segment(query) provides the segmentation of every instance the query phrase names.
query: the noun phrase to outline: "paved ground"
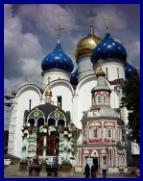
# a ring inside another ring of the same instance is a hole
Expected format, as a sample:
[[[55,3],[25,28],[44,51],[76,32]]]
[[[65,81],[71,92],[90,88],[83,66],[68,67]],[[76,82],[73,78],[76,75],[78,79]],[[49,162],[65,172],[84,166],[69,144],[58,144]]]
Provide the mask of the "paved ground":
[[[5,178],[29,178],[28,173],[28,171],[19,171],[19,168],[17,163],[16,165],[12,165],[5,168],[4,171]],[[84,175],[81,173],[65,172],[58,172],[58,177],[61,178],[84,178]],[[108,178],[127,178],[126,176],[116,175],[107,175]],[[40,176],[40,178],[47,178],[46,172],[45,171],[41,171]],[[97,177],[100,178],[103,176],[100,174],[98,174]],[[30,178],[36,178],[38,177],[32,176]],[[51,178],[53,177],[48,177]]]

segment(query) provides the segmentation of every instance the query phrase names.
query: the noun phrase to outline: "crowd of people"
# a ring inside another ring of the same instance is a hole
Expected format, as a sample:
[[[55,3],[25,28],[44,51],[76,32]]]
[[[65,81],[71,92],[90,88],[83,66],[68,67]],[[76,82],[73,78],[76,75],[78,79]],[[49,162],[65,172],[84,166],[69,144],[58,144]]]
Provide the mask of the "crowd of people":
[[[37,158],[33,158],[35,159],[29,159],[28,162],[28,166],[29,176],[40,176],[40,173],[42,168]],[[85,178],[95,178],[97,177],[98,169],[98,164],[97,166],[94,162],[91,168],[87,162],[84,169],[84,174]],[[47,173],[47,177],[49,176],[53,176],[53,174],[56,178],[58,175],[58,164],[46,164],[46,165],[45,169]],[[108,169],[107,164],[106,165],[105,161],[101,167],[102,173],[102,177],[105,178],[107,177],[107,173]],[[139,178],[140,176],[140,167],[137,167],[134,173],[135,175],[135,177]]]
[[[29,159],[28,164],[29,177],[30,176],[40,176],[41,168],[42,170],[41,164],[39,164],[39,162],[37,158],[33,158],[35,159]],[[46,164],[46,165],[45,169],[47,173],[47,177],[50,176],[52,176],[53,173],[57,178],[58,169],[58,165],[56,164]]]
[[[34,158],[36,159],[30,159],[28,160],[28,164],[29,176],[33,176],[33,171],[35,174],[35,176],[39,176],[40,175],[41,167],[38,161],[38,159]]]
[[[86,178],[91,178],[89,177],[94,178],[98,177],[97,176],[98,169],[98,165],[97,165],[93,163],[93,164],[90,169],[88,162],[85,166],[84,173],[84,174]],[[107,169],[107,165],[108,164],[104,163],[101,168],[102,170],[103,179],[104,178],[106,178],[108,167]]]

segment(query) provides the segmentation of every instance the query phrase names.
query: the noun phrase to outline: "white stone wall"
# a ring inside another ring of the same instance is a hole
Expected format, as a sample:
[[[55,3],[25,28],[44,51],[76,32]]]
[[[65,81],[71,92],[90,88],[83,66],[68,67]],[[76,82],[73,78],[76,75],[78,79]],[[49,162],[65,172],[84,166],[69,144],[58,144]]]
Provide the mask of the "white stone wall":
[[[123,64],[119,62],[116,62],[116,60],[112,61],[104,61],[103,65],[102,66],[103,69],[106,74],[107,77],[107,71],[108,73],[108,80],[111,81],[112,81],[119,78],[125,79],[125,69]],[[95,71],[97,69],[98,65],[99,64],[95,64],[94,67]]]
[[[95,72],[93,68],[93,65],[90,59],[90,56],[89,56],[87,57],[86,57],[79,59],[77,65],[78,63],[78,69],[79,75],[78,80],[80,81],[85,77],[89,75],[96,73]]]
[[[70,81],[70,73],[63,70],[55,69],[51,69],[51,70],[46,71],[48,72],[44,72],[43,77],[43,84],[46,85],[48,84],[48,79],[50,76],[50,82],[54,80],[63,79],[69,81]]]
[[[92,76],[87,78],[86,78],[79,83],[81,84],[79,84],[75,93],[74,102],[73,100],[74,106],[73,104],[74,109],[73,114],[73,121],[75,121],[75,125],[80,129],[82,128],[81,121],[83,114],[84,111],[88,111],[92,105],[92,100],[91,89],[97,85],[97,82],[94,76]]]
[[[111,90],[110,99],[110,106],[113,108],[119,108],[119,102],[120,104],[119,98],[114,88],[116,86],[110,86]]]
[[[40,91],[36,88],[32,86],[26,86],[22,88],[17,92],[17,94],[15,100],[14,99],[15,104],[13,109],[12,114],[10,125],[9,134],[8,153],[20,158],[21,158],[22,150],[22,131],[21,131],[23,124],[24,112],[25,110],[29,110],[29,99],[31,99],[31,108],[33,108],[38,105],[40,104],[41,95]]]

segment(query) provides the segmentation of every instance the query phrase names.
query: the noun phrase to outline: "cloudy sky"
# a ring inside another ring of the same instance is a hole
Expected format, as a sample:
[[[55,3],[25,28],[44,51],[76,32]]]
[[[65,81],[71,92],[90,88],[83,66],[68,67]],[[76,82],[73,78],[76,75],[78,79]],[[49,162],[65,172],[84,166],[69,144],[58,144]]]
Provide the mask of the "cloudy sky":
[[[139,5],[60,5],[56,4],[52,5],[43,5],[5,5],[5,14],[4,39],[5,53],[4,51],[5,59],[5,90],[10,91],[16,86],[22,83],[25,79],[30,80],[34,80],[41,81],[41,64],[42,60],[47,54],[51,52],[55,45],[56,41],[56,35],[55,30],[58,25],[61,25],[64,29],[61,40],[63,48],[67,54],[71,56],[74,62],[74,52],[77,42],[82,38],[87,35],[89,27],[89,21],[87,15],[91,9],[97,12],[97,16],[94,21],[95,31],[96,35],[103,38],[105,34],[105,29],[104,16],[108,14],[110,21],[110,31],[113,37],[119,41],[123,43],[127,50],[128,54],[128,61],[134,65],[138,70],[140,66],[140,56],[139,58],[140,50],[140,9]]]

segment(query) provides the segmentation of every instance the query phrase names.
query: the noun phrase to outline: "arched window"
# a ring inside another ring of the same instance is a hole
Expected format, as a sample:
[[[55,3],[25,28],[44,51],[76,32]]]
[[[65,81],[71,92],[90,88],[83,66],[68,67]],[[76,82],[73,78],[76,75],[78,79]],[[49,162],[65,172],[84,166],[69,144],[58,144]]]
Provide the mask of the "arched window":
[[[29,123],[31,127],[33,127],[35,123],[35,120],[32,118],[28,120],[28,124]]]
[[[93,132],[94,137],[97,138],[97,129],[94,129]]]
[[[39,127],[43,125],[44,125],[44,119],[43,118],[39,118],[37,122],[37,126]]]
[[[49,118],[48,121],[48,126],[54,126],[56,122],[55,119],[51,118]]]
[[[111,138],[112,136],[112,132],[110,128],[108,131],[108,138]]]
[[[58,121],[58,126],[64,126],[65,125],[65,121],[61,119],[59,120]]]
[[[102,97],[98,96],[98,103],[101,103],[101,98]]]

